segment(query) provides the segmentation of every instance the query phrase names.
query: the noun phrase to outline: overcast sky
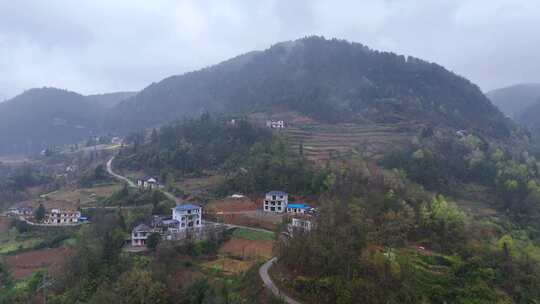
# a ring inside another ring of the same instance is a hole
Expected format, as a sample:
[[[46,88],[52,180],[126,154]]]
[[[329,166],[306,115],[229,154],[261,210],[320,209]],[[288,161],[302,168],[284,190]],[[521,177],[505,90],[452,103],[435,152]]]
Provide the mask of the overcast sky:
[[[260,0],[231,1],[131,0],[0,0],[0,100],[17,94],[28,88],[50,86],[68,89],[86,94],[126,90],[139,90],[151,83],[173,74],[179,74],[213,64],[233,56],[256,49],[265,49],[276,42],[294,39],[309,35],[322,35],[328,38],[336,37],[363,43],[375,49],[387,50],[436,62],[470,79],[486,90],[522,82],[540,82],[540,0],[363,0],[340,1]]]

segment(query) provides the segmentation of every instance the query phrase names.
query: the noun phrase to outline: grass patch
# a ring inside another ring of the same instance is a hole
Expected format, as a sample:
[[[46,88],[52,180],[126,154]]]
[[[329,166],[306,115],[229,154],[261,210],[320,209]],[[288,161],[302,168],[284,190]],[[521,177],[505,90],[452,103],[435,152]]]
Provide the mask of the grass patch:
[[[0,244],[0,254],[8,254],[13,253],[18,251],[32,248],[38,244],[43,240],[40,239],[26,239],[28,240],[18,241],[14,240],[6,242],[2,244]]]
[[[260,240],[266,240],[270,241],[274,240],[274,233],[272,232],[268,232],[243,228],[236,228],[233,232],[233,237],[255,241]]]

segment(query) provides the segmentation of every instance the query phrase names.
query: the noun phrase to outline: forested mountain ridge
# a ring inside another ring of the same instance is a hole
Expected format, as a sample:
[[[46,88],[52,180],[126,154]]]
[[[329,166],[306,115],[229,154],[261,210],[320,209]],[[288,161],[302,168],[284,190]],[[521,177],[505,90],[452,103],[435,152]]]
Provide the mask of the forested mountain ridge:
[[[529,129],[531,133],[534,138],[540,139],[540,96],[536,102],[527,107],[521,114],[517,119],[519,123]]]
[[[84,96],[89,102],[94,102],[105,108],[111,108],[115,106],[119,103],[137,94],[137,92],[116,92],[112,93],[98,94]]]
[[[498,111],[474,84],[436,64],[410,57],[372,50],[363,45],[335,39],[329,40],[319,37],[309,37],[302,39],[277,44],[264,51],[248,53],[212,67],[178,76],[174,76],[149,86],[137,95],[119,104],[113,111],[110,124],[125,130],[156,125],[182,117],[198,114],[202,111],[219,112],[243,112],[279,108],[296,111],[323,122],[388,122],[417,121],[459,129],[468,129],[496,137],[507,137],[512,133],[513,124]]]
[[[493,90],[486,93],[489,99],[504,113],[510,117],[516,119],[519,123],[520,117],[525,112],[527,108],[535,103],[540,101],[540,84],[536,83],[531,83],[527,84],[520,84],[498,89]]]
[[[70,143],[80,140],[92,134],[98,129],[103,117],[103,108],[96,103],[88,101],[84,96],[70,91],[53,88],[42,88],[28,90],[14,98],[0,104],[0,153],[22,153],[35,152],[51,145]]]

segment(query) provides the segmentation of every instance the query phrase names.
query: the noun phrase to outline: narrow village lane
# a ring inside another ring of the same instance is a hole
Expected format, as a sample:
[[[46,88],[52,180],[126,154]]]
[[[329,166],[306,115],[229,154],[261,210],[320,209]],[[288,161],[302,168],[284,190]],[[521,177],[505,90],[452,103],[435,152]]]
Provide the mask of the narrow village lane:
[[[291,298],[286,295],[281,291],[279,289],[274,283],[268,273],[268,271],[273,264],[277,261],[277,257],[273,257],[273,258],[264,263],[259,270],[259,274],[263,282],[267,288],[271,290],[271,291],[275,296],[289,304],[299,304],[301,303]]]

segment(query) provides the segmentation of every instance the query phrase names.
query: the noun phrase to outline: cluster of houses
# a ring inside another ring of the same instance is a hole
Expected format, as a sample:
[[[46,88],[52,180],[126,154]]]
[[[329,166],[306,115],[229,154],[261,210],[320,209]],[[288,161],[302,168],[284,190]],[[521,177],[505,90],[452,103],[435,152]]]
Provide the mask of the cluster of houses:
[[[289,227],[289,230],[296,228],[309,231],[312,227],[313,218],[317,210],[302,202],[289,203],[289,195],[282,191],[270,191],[265,194],[263,205],[263,211],[267,212],[280,214],[285,213],[291,217],[291,223]]]
[[[67,203],[59,202],[53,202],[45,204],[45,212],[43,220],[38,223],[35,219],[35,214],[38,207],[27,204],[22,205],[8,209],[7,215],[16,216],[32,223],[43,225],[60,226],[64,225],[66,226],[79,224],[88,220],[86,217],[81,216],[81,212],[73,207],[67,206]]]
[[[205,232],[202,217],[202,208],[200,205],[189,203],[179,205],[172,209],[172,213],[171,217],[159,216],[154,216],[151,225],[144,224],[140,224],[133,229],[131,235],[131,245],[135,247],[146,246],[148,237],[153,233],[159,233],[163,239],[174,240],[184,239],[192,236],[199,239],[204,237]]]

